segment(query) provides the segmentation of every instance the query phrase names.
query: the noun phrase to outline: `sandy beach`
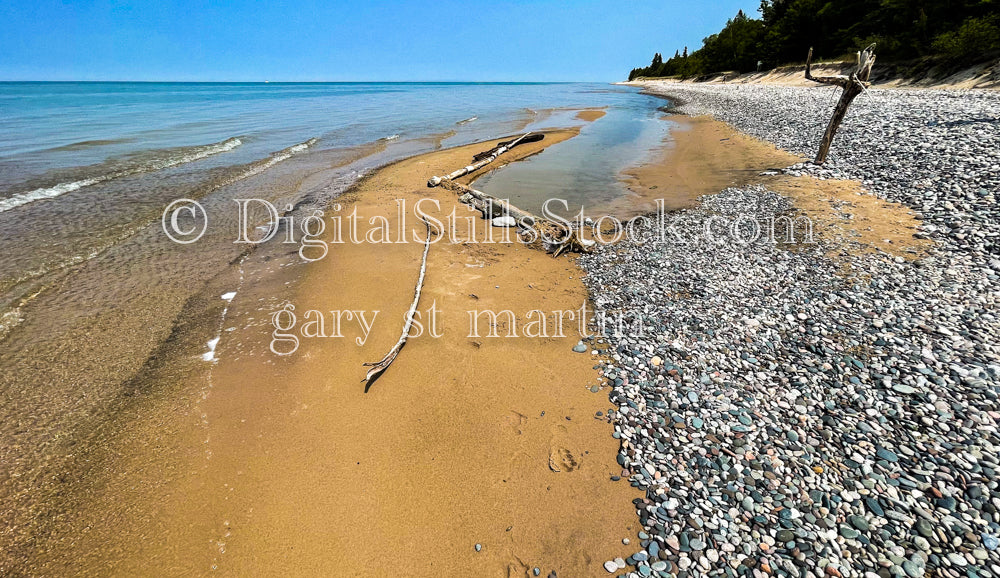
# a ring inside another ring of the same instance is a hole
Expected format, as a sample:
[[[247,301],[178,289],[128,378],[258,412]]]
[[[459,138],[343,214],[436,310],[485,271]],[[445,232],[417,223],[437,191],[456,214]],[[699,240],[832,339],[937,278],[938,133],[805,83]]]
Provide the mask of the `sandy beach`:
[[[772,568],[788,553],[801,563],[805,546],[782,547],[786,529],[762,531],[785,510],[807,511],[827,525],[850,519],[851,528],[890,524],[870,515],[858,521],[853,496],[834,514],[817,495],[854,484],[841,447],[827,448],[817,462],[794,441],[776,441],[767,432],[832,444],[824,395],[813,393],[794,407],[780,400],[796,398],[786,376],[774,383],[753,365],[759,359],[796,359],[806,348],[780,352],[757,336],[757,328],[783,347],[813,333],[794,324],[817,318],[844,379],[871,379],[861,360],[875,360],[885,335],[844,337],[846,318],[825,319],[868,288],[880,267],[921,267],[941,249],[921,229],[925,215],[848,174],[803,166],[803,158],[688,105],[662,118],[672,132],[647,162],[619,174],[630,194],[594,209],[624,219],[654,212],[660,199],[671,224],[738,215],[807,218],[816,240],[717,244],[696,247],[650,247],[631,241],[560,259],[516,242],[495,242],[511,232],[481,220],[444,187],[428,188],[427,178],[448,173],[504,139],[440,149],[396,161],[369,173],[325,207],[325,217],[358,215],[359,242],[336,242],[351,237],[349,220],[335,221],[301,254],[301,244],[263,244],[233,260],[184,307],[188,314],[149,362],[119,416],[71,454],[80,476],[48,497],[54,516],[37,520],[35,554],[23,545],[16,552],[37,575],[354,575],[599,576],[631,567],[642,573],[697,566],[708,574],[724,556],[733,568]],[[398,339],[417,279],[425,230],[414,210],[418,202],[443,228],[429,249],[418,330],[383,376],[366,385],[364,363],[378,361]],[[560,335],[556,317],[597,304],[634,315],[632,294],[662,307],[645,318],[655,336],[601,336],[569,319]],[[503,165],[544,156],[606,118],[605,109],[565,111],[584,126],[546,129],[544,140],[519,146],[503,156]],[[751,471],[782,471],[788,462],[809,474],[791,481],[797,493],[780,506],[776,475],[719,476],[729,462]],[[852,553],[833,560],[827,545],[815,546],[826,553],[819,567],[849,574]],[[792,290],[799,308],[775,319],[773,298]],[[275,312],[295,312],[294,328],[275,329]],[[889,469],[895,454],[880,445],[878,468]],[[841,530],[841,551],[854,552],[853,533]],[[490,166],[457,180],[468,185],[496,167]],[[219,335],[204,354],[205,333]],[[483,311],[503,312],[495,326]],[[794,380],[804,373],[787,361]],[[815,294],[795,295],[802,283]],[[323,182],[318,171],[301,180]],[[146,392],[145,383],[168,384]]]
[[[151,562],[178,574],[216,568],[235,574],[311,575],[332,568],[350,568],[352,575],[384,576],[388,565],[374,562],[390,551],[406,560],[401,575],[425,575],[462,568],[483,576],[527,575],[535,566],[564,575],[592,575],[602,559],[628,555],[622,540],[636,534],[636,520],[628,504],[639,494],[625,482],[610,479],[623,473],[614,460],[617,444],[605,415],[610,406],[592,355],[571,351],[580,338],[576,325],[568,322],[565,337],[516,338],[488,337],[488,321],[481,320],[480,337],[469,337],[469,310],[514,311],[520,324],[529,310],[578,310],[589,299],[572,258],[555,259],[519,244],[434,243],[420,308],[438,307],[437,337],[412,338],[394,365],[366,392],[362,363],[379,359],[398,337],[417,275],[421,243],[333,245],[328,258],[310,265],[289,299],[298,309],[380,311],[363,347],[354,342],[361,330],[345,321],[344,338],[304,340],[296,354],[283,359],[268,352],[270,334],[252,330],[253,337],[221,341],[209,391],[185,425],[177,428],[154,454],[123,439],[97,457],[114,471],[90,497],[90,505],[68,525],[82,531],[49,568],[78,573],[90,568],[141,575]],[[398,229],[397,199],[439,201],[443,216],[458,204],[453,192],[425,187],[428,176],[448,172],[494,143],[481,143],[410,158],[374,172],[337,200],[344,212],[387,216],[392,232]],[[261,329],[261,312],[250,295],[264,295],[280,287],[256,287],[233,301],[225,325],[245,329]],[[543,142],[518,147],[507,160],[531,156],[576,134],[577,130],[548,131]],[[162,429],[144,412],[122,430],[130,438],[145,431],[162,439]],[[250,259],[244,270],[269,267],[266,259]],[[409,227],[423,237],[423,228],[411,214]],[[156,541],[131,540],[155,529]],[[478,218],[476,239],[486,234]]]
[[[1000,578],[1000,0],[824,2],[439,2],[310,3],[236,2],[12,2],[0,7],[5,29],[0,36],[0,578],[210,577],[705,578]]]
[[[221,341],[204,399],[195,400],[191,417],[164,438],[156,404],[135,416],[94,460],[113,470],[59,533],[79,533],[48,566],[76,573],[90,567],[140,575],[152,560],[175,573],[198,573],[213,567],[237,575],[260,572],[307,576],[331,568],[350,568],[353,575],[385,576],[386,567],[372,562],[389,550],[406,558],[406,575],[426,575],[460,567],[484,576],[523,576],[535,569],[571,576],[599,575],[603,560],[629,556],[622,539],[636,540],[637,520],[629,503],[640,497],[614,459],[619,446],[609,422],[608,381],[595,369],[598,356],[571,351],[582,335],[571,318],[562,337],[526,337],[527,313],[539,309],[555,327],[553,312],[578,310],[591,301],[574,257],[556,259],[518,243],[489,243],[487,235],[502,234],[477,218],[471,231],[455,192],[426,187],[428,176],[447,173],[497,141],[464,146],[409,158],[374,172],[337,199],[330,212],[361,215],[363,237],[367,218],[383,215],[393,236],[400,229],[399,199],[408,203],[406,225],[410,243],[332,243],[327,257],[307,266],[288,297],[279,280],[240,291],[224,318],[236,338]],[[609,209],[621,218],[655,210],[654,198],[666,199],[669,211],[695,206],[702,194],[769,179],[796,198],[819,198],[805,209],[816,216],[828,211],[832,181],[760,176],[760,172],[798,159],[707,117],[670,116],[677,127],[655,162],[622,175],[636,195]],[[424,231],[412,210],[420,199],[439,203],[424,209],[442,219],[455,208],[460,218],[431,249],[420,309],[426,334],[412,339],[386,373],[366,389],[362,363],[379,359],[398,337],[416,278]],[[273,356],[268,312],[259,305],[273,292],[295,306],[300,327],[308,310],[324,312],[324,331],[333,334],[330,311],[363,311],[371,328],[343,319],[342,337],[302,338],[293,356]],[[575,129],[547,131],[543,142],[520,146],[503,158],[507,163],[539,154],[578,133]],[[518,327],[510,339],[506,321],[491,338],[488,317],[479,318],[479,336],[471,336],[470,311],[513,311]],[[278,255],[253,255],[241,268],[241,274],[261,279]],[[129,443],[137,435],[161,439],[158,449]],[[599,123],[603,110],[580,111],[582,120]],[[131,540],[155,530],[157,541]],[[459,180],[470,183],[489,167]],[[469,242],[450,243],[452,233]]]

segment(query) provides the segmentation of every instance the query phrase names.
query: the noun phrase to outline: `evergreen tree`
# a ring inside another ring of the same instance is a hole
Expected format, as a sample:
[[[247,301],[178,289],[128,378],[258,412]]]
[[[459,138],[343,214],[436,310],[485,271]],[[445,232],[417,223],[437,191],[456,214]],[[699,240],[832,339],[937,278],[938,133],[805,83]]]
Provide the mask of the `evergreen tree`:
[[[725,71],[756,71],[758,61],[768,68],[787,63],[802,62],[809,48],[814,47],[816,59],[848,57],[873,42],[877,43],[880,62],[902,61],[927,57],[953,65],[983,62],[1000,56],[1000,0],[760,0],[760,18],[751,18],[741,10],[717,33],[706,37],[701,48],[689,54],[687,46],[664,63],[658,52],[651,67],[637,70],[636,76],[670,75],[693,76]]]

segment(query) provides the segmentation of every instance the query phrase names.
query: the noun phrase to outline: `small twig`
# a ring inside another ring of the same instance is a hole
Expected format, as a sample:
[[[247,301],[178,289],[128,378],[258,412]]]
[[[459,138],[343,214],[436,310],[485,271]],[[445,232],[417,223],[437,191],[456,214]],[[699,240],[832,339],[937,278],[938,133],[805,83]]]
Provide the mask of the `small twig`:
[[[431,242],[431,227],[429,221],[423,219],[426,226],[426,238],[418,280],[416,286],[414,299],[407,313],[403,331],[398,341],[380,361],[364,363],[363,366],[371,367],[362,381],[369,381],[374,377],[385,371],[394,360],[406,342],[419,301],[426,270],[427,258]]]

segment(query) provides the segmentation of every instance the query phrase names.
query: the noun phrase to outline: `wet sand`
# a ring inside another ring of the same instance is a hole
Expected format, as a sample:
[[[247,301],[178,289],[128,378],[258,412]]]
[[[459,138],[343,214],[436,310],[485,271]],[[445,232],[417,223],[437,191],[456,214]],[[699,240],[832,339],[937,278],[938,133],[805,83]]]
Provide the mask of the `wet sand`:
[[[609,409],[607,390],[589,391],[600,381],[593,356],[571,351],[579,337],[569,321],[563,338],[488,338],[485,319],[478,338],[469,337],[468,310],[512,310],[522,323],[528,310],[576,310],[588,299],[573,258],[556,259],[517,244],[451,244],[446,240],[431,247],[420,310],[437,305],[441,338],[413,337],[390,368],[365,392],[363,362],[379,360],[398,338],[413,292],[423,246],[419,243],[336,245],[324,260],[306,266],[298,280],[267,274],[281,258],[250,257],[239,271],[249,279],[269,279],[265,284],[243,287],[230,305],[204,393],[189,400],[191,411],[164,415],[162,407],[139,411],[97,460],[113,471],[90,489],[89,501],[61,533],[59,563],[46,568],[78,574],[204,574],[217,570],[228,575],[444,575],[529,576],[534,567],[563,576],[601,575],[603,561],[633,552],[621,539],[634,538],[639,525],[630,501],[640,495],[624,481],[610,481],[620,471],[612,425],[594,416]],[[338,200],[344,212],[386,216],[395,235],[398,200],[438,199],[444,216],[458,203],[453,192],[424,185],[429,176],[449,172],[494,143],[483,143],[417,156],[374,172]],[[307,309],[380,311],[365,344],[359,347],[357,326],[345,320],[342,338],[303,339],[296,354],[279,358],[268,351],[272,328],[266,316],[285,300],[294,303],[301,317]],[[550,131],[543,142],[518,147],[506,160],[522,158],[575,135],[577,130]],[[215,294],[240,285],[234,273],[214,284]],[[411,214],[407,225],[423,237],[424,227]],[[484,221],[475,219],[482,239]]]
[[[620,211],[636,214],[655,211],[656,199],[663,199],[667,211],[694,206],[700,196],[715,193],[727,187],[757,182],[760,172],[794,164],[802,159],[739,132],[727,125],[706,116],[691,117],[680,115],[670,115],[663,118],[672,123],[671,138],[651,162],[626,171],[622,175],[623,181],[634,195],[623,199],[617,207]]]
[[[576,118],[582,120],[590,122],[597,120],[601,118],[606,115],[606,111],[602,109],[588,109],[579,111],[576,115]]]
[[[715,193],[727,187],[759,184],[790,198],[799,214],[807,216],[812,222],[816,238],[826,238],[839,247],[850,241],[855,251],[878,251],[913,260],[924,254],[931,241],[915,238],[920,223],[908,207],[883,200],[865,191],[860,183],[854,181],[822,180],[807,176],[797,177],[784,174],[763,174],[806,160],[770,144],[739,132],[729,125],[707,116],[669,115],[666,119],[673,123],[670,140],[664,144],[655,161],[626,171],[622,176],[632,194],[611,207],[610,211],[622,217],[656,211],[656,199],[662,199],[667,212],[696,206],[701,196]]]
[[[634,535],[637,522],[629,503],[638,494],[624,481],[612,482],[617,448],[610,425],[594,414],[608,409],[607,391],[592,394],[587,388],[599,382],[592,357],[572,352],[576,331],[551,339],[469,337],[468,309],[513,310],[521,321],[528,310],[578,309],[588,297],[571,259],[556,259],[517,245],[436,244],[431,248],[420,310],[438,307],[441,338],[413,337],[387,372],[365,393],[362,362],[379,360],[397,340],[412,296],[423,246],[412,243],[343,245],[312,268],[296,292],[296,309],[381,311],[380,317],[363,347],[351,342],[360,332],[345,328],[345,339],[305,340],[294,356],[261,365],[221,362],[216,375],[220,383],[239,384],[223,394],[217,387],[206,409],[213,419],[213,460],[221,481],[230,475],[233,534],[218,564],[235,573],[312,574],[339,567],[356,576],[457,574],[520,577],[536,567],[565,576],[597,575],[604,560],[630,553],[620,540]],[[395,227],[396,200],[437,199],[446,215],[457,202],[452,192],[425,187],[426,178],[461,166],[492,142],[414,158],[380,170],[339,202],[363,215],[387,215]],[[574,136],[574,130],[548,133],[543,146]],[[508,160],[538,152],[539,145],[516,148]],[[408,225],[423,237],[423,227],[413,218]]]

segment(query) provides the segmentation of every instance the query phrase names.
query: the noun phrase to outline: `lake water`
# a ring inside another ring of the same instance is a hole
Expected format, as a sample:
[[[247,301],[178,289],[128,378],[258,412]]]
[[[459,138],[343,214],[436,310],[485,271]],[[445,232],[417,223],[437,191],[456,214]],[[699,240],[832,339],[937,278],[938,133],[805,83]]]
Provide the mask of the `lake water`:
[[[657,109],[663,102],[629,87],[588,84],[339,83],[335,84],[95,83],[0,83],[0,336],[0,503],[0,532],[6,536],[3,556],[30,556],[33,541],[52,533],[58,512],[72,510],[59,481],[86,477],[90,464],[86,448],[100,447],[138,400],[150,395],[177,396],[204,382],[204,369],[221,334],[226,302],[218,297],[238,287],[289,288],[301,269],[286,247],[273,242],[256,248],[257,274],[242,268],[246,247],[232,243],[237,226],[232,199],[259,198],[303,211],[324,207],[366,172],[393,160],[451,145],[470,143],[547,127],[582,126],[580,136],[481,178],[476,185],[526,208],[536,208],[544,198],[563,197],[573,204],[602,202],[622,193],[617,173],[646,159],[667,133]],[[182,196],[200,201],[214,221],[198,244],[178,245],[166,239],[159,220],[167,203]],[[607,116],[588,125],[575,117],[579,108],[605,108]]]

